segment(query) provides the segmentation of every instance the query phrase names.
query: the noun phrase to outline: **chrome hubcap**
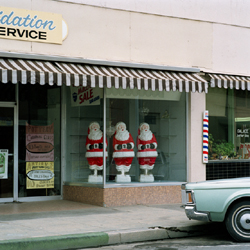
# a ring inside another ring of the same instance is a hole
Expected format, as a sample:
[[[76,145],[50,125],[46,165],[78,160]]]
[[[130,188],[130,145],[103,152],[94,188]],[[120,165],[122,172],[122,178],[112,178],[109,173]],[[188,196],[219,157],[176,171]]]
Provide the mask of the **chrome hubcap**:
[[[235,213],[234,222],[234,226],[237,231],[241,234],[249,237],[250,235],[250,207],[248,206],[244,207],[242,207]]]
[[[240,223],[241,227],[247,230],[250,230],[250,214],[248,213],[246,213],[242,215],[240,219]]]

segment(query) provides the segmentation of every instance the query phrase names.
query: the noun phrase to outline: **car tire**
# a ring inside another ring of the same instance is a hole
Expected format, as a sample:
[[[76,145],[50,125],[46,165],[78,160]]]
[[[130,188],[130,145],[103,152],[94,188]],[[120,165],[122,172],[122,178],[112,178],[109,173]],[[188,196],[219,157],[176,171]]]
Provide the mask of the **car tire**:
[[[250,241],[250,201],[245,200],[234,204],[229,210],[227,215],[226,218],[225,222],[227,230],[232,237],[237,241],[246,242]]]

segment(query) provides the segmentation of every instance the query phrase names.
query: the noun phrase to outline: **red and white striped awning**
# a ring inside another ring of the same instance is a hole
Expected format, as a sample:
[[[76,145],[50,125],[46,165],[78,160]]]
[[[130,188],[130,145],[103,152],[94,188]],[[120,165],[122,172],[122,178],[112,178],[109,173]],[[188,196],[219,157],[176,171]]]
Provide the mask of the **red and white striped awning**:
[[[235,89],[239,90],[239,89],[243,90],[247,90],[250,91],[250,77],[244,76],[229,75],[217,74],[210,74],[209,72],[208,76],[210,77],[210,87],[228,88],[232,89],[236,88]]]
[[[64,84],[68,86],[87,86],[104,88],[105,87],[109,88],[113,87],[126,89],[127,88],[133,89],[136,88],[138,89],[166,91],[207,92],[208,84],[209,83],[196,73],[190,73],[172,72],[164,70],[157,70],[130,68],[90,65],[75,63],[67,63],[59,62],[30,60],[14,59],[8,59],[2,58],[0,61],[0,82],[6,83],[8,82],[26,84],[26,83],[35,84],[37,83],[41,85],[47,84],[60,86]]]

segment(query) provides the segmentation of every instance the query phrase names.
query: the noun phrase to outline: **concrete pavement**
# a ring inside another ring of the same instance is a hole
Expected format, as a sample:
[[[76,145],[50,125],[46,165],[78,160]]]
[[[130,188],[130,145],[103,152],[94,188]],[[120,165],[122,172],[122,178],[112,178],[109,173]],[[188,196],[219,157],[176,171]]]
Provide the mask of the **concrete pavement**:
[[[142,241],[194,236],[201,234],[211,233],[211,228],[214,224],[205,222],[193,221],[188,220],[183,209],[180,204],[146,205],[142,205],[119,207],[112,207],[108,208],[62,200],[50,201],[23,203],[14,203],[0,204],[0,250],[17,249],[33,250],[64,249],[77,249],[87,247],[108,245]]]

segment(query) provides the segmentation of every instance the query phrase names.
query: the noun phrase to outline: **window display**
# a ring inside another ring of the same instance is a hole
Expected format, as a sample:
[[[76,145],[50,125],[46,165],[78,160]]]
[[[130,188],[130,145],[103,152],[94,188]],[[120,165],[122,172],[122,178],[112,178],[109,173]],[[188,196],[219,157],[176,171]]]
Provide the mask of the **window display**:
[[[103,98],[103,94],[99,93],[100,98],[98,103],[89,103],[86,105],[72,103],[71,100],[74,93],[66,90],[66,122],[66,143],[67,147],[66,154],[66,173],[65,175],[67,184],[89,185],[102,184],[104,168],[106,175],[105,181],[107,185],[120,183],[124,184],[162,182],[186,181],[186,94],[178,92],[153,91],[149,90],[145,91],[135,89],[130,91],[111,88],[106,90],[106,99]],[[106,131],[106,146],[104,150],[103,146],[103,138],[104,136],[102,131]],[[104,129],[104,123],[103,118],[105,112],[106,128]],[[103,162],[103,153],[105,149],[105,153],[106,161]]]

